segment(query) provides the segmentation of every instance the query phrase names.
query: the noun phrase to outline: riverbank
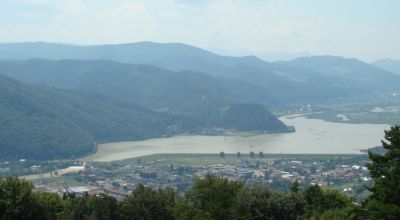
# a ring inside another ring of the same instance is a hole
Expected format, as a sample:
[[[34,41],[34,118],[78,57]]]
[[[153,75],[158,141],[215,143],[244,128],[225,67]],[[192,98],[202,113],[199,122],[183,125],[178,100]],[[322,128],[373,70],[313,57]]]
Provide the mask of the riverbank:
[[[296,127],[296,132],[290,133],[243,135],[215,136],[193,135],[185,135],[162,138],[157,138],[140,141],[107,143],[99,145],[97,153],[81,159],[85,161],[103,161],[103,162],[120,160],[156,154],[217,154],[221,152],[230,153],[235,153],[240,152],[246,154],[252,152],[263,152],[269,154],[359,154],[361,149],[365,149],[379,145],[384,133],[390,126],[385,124],[352,124],[328,122],[317,119],[310,119],[299,116],[294,117],[288,116],[279,118],[287,125]]]

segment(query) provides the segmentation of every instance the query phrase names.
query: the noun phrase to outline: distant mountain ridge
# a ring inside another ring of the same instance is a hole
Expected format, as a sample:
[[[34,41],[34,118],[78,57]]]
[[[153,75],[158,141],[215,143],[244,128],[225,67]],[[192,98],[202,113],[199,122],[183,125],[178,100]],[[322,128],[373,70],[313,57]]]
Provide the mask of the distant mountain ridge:
[[[336,97],[386,92],[391,92],[398,89],[396,85],[400,80],[398,76],[394,76],[389,72],[358,60],[331,56],[316,56],[300,58],[290,61],[269,63],[254,56],[239,57],[223,56],[195,47],[180,43],[164,43],[144,42],[108,45],[79,46],[38,42],[36,43],[22,43],[0,44],[0,59],[8,60],[17,59],[21,60],[35,58],[54,60],[72,59],[83,60],[110,60],[118,62],[134,64],[146,64],[156,66],[173,71],[194,71],[209,74],[215,77],[219,77],[242,81],[253,84],[270,96],[269,100],[262,103],[267,106],[272,99],[276,101],[282,100],[282,103],[293,102],[298,99],[302,102],[319,101]],[[263,98],[253,93],[253,102],[262,102]],[[243,91],[239,88],[235,88],[238,92],[251,93],[247,90]],[[377,86],[378,83],[387,83],[387,86]],[[319,91],[320,97],[315,96],[315,90]],[[354,77],[362,77],[357,79]],[[374,90],[368,89],[372,87]]]
[[[294,67],[299,67],[308,69],[322,74],[327,76],[339,78],[346,80],[352,83],[351,87],[360,85],[365,86],[368,90],[389,92],[398,90],[400,89],[399,82],[400,77],[395,74],[379,68],[373,65],[365,63],[356,59],[346,59],[342,57],[332,56],[319,56],[315,57],[310,57],[298,58],[291,61],[283,62],[278,62],[281,64],[288,65]]]
[[[399,75],[400,75],[400,60],[390,59],[381,59],[376,61],[372,64],[380,68],[390,72],[395,73]]]
[[[111,60],[125,63],[140,64],[154,64],[158,62],[163,62],[172,61],[175,59],[189,59],[195,58],[198,59],[204,59],[210,62],[219,61],[216,63],[223,63],[226,65],[231,65],[237,62],[241,58],[229,57],[224,57],[199,48],[180,43],[164,43],[144,42],[107,45],[81,46],[58,44],[39,42],[33,43],[22,43],[0,44],[0,59],[8,59],[21,60],[35,58],[54,60],[70,59],[91,60]],[[179,70],[188,70],[181,66],[173,68],[171,63],[171,68],[166,69]],[[191,66],[189,70],[197,70],[195,67]],[[202,67],[200,64],[198,67]]]
[[[193,118],[197,118],[202,121],[212,113],[233,103],[250,103],[254,101],[253,99],[246,99],[246,94],[242,94],[235,89],[240,87],[246,83],[241,82],[237,85],[233,86],[222,79],[213,77],[207,74],[190,71],[174,72],[148,65],[140,65],[126,64],[103,60],[84,61],[80,60],[64,60],[58,61],[36,60],[16,61],[0,61],[0,70],[8,75],[24,82],[58,88],[104,95],[125,102],[137,104],[158,111],[178,115],[184,115]],[[263,95],[265,99],[269,95]]]
[[[218,80],[206,74],[188,71],[182,72],[174,72],[148,65],[140,65],[126,64],[103,60],[90,61],[72,60],[51,61],[43,60],[28,60],[24,61],[0,61],[0,70],[10,76],[22,81],[39,85],[44,85],[57,88],[81,91],[100,94],[113,98],[119,99],[123,101],[145,106],[161,111],[166,111],[180,113],[192,111],[186,107],[191,103],[200,107],[202,105],[206,106],[212,103],[218,107],[223,107],[229,102],[238,102],[242,101],[233,94],[231,90],[227,88]]]

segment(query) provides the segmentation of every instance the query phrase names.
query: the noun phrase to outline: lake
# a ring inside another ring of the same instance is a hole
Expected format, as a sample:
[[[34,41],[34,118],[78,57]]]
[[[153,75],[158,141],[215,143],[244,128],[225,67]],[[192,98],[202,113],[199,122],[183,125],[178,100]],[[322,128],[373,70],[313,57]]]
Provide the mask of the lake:
[[[317,119],[310,119],[303,117],[284,116],[280,118],[285,124],[295,126],[296,132],[292,133],[245,135],[241,134],[225,136],[216,136],[186,135],[163,138],[157,138],[140,141],[122,142],[109,143],[99,145],[96,153],[82,159],[84,160],[103,161],[113,161],[155,154],[178,153],[218,153],[222,151],[226,153],[235,153],[239,151],[244,155],[252,151],[257,152],[263,151],[266,154],[332,154],[355,154],[360,153],[359,149],[365,149],[380,145],[380,141],[384,135],[384,130],[390,128],[390,125],[380,124],[356,124],[328,122]]]

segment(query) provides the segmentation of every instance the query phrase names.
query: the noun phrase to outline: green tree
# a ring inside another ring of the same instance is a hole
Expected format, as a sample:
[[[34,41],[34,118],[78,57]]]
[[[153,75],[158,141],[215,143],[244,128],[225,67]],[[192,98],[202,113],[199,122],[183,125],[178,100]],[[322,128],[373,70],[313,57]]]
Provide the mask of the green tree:
[[[0,180],[0,219],[35,219],[35,211],[38,210],[32,194],[32,184],[22,179],[9,177],[5,179]]]
[[[364,219],[366,218],[362,218],[359,214],[360,210],[359,209],[361,208],[353,207],[344,207],[346,208],[336,209],[330,209],[322,213],[320,217],[321,220],[340,220],[359,219]]]
[[[305,208],[305,213],[307,217],[313,217],[319,219],[322,213],[329,210],[336,209],[349,208],[353,208],[354,199],[346,195],[342,194],[335,190],[322,190],[318,185],[314,185],[306,188],[303,193],[305,202],[306,203]]]
[[[64,203],[62,199],[58,194],[54,193],[41,192],[37,192],[33,194],[34,200],[36,203],[38,207],[35,214],[36,219],[57,219],[61,217],[63,212],[64,207]]]
[[[134,219],[165,220],[174,219],[173,214],[173,209],[174,209],[177,196],[176,191],[170,188],[155,190],[139,185],[132,193],[129,197],[122,201],[120,208],[121,214],[121,219]]]
[[[79,197],[74,194],[71,194],[68,193],[63,196],[64,201],[64,209],[62,215],[62,219],[74,219],[79,220],[88,219],[90,215],[91,211],[87,200],[88,200],[88,196]]]
[[[69,194],[64,197],[64,208],[61,219],[83,219],[110,220],[119,219],[119,210],[118,203],[116,199],[104,194],[95,196],[76,196],[73,194]]]
[[[178,219],[219,219],[217,220],[233,219],[233,217],[237,195],[243,187],[242,183],[235,181],[230,181],[224,178],[208,175],[203,179],[196,180],[194,186],[179,203],[179,204],[175,213],[179,213],[177,216]]]
[[[252,150],[250,153],[250,157],[253,159],[255,156],[255,154]]]
[[[400,125],[395,125],[389,130],[385,131],[385,137],[386,141],[382,141],[382,145],[385,150],[384,154],[374,153],[369,150],[369,157],[371,161],[367,166],[374,181],[373,187],[368,188],[372,194],[367,201],[368,216],[371,218],[390,219],[400,219]]]
[[[237,201],[235,211],[235,219],[252,219],[256,220],[269,219],[295,219],[301,216],[303,211],[303,203],[300,197],[293,197],[288,193],[273,191],[269,191],[266,187],[260,186],[253,186],[251,187],[247,187],[242,189],[237,197]]]
[[[293,194],[297,194],[299,191],[299,187],[300,185],[298,181],[296,180],[295,180],[292,185],[290,189],[290,190]]]

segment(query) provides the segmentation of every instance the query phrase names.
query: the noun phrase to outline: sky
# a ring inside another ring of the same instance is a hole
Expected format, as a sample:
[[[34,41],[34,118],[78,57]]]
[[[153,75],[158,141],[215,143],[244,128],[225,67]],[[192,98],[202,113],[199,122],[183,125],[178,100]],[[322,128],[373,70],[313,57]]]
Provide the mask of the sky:
[[[168,42],[181,42],[213,51],[225,55],[255,55],[269,59],[279,56],[294,56],[308,54],[323,55],[328,54],[361,59],[367,61],[385,58],[400,59],[400,0],[395,0],[2,0],[0,4],[0,43],[41,41],[85,45],[125,43],[143,41]]]

